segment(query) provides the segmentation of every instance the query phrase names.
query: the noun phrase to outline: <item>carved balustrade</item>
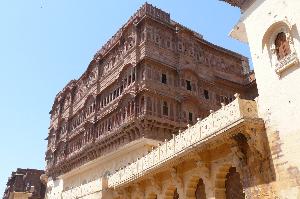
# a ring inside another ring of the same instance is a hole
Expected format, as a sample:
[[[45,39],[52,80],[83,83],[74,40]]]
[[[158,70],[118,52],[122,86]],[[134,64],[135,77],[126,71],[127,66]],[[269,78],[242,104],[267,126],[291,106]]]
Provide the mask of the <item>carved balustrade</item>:
[[[215,112],[211,112],[209,116],[202,120],[199,119],[197,123],[177,135],[173,135],[173,139],[172,139],[161,144],[146,155],[134,162],[109,176],[108,181],[108,186],[112,188],[131,181],[139,177],[144,175],[147,171],[156,167],[191,148],[204,142],[208,139],[228,126],[244,118],[258,118],[257,112],[256,103],[253,101],[241,99],[236,94],[236,99],[228,105],[223,105],[222,108]]]

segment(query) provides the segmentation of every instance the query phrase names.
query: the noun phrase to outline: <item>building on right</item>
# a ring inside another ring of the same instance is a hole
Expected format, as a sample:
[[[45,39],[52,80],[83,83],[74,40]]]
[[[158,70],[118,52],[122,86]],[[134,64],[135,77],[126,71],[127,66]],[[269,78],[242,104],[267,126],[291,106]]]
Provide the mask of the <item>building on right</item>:
[[[239,21],[229,35],[236,39],[249,44],[255,72],[259,96],[257,99],[259,117],[263,119],[265,123],[266,133],[269,142],[271,158],[274,166],[275,180],[268,185],[278,198],[300,198],[300,147],[299,143],[300,139],[300,119],[299,115],[300,109],[300,71],[299,67],[300,43],[299,31],[300,21],[300,0],[226,0],[226,2],[238,7],[242,10],[242,15]]]

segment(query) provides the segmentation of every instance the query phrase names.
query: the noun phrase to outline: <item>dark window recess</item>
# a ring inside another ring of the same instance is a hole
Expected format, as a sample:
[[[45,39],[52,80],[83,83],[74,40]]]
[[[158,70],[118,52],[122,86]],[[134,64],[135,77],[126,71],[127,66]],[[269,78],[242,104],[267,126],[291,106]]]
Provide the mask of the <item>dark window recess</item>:
[[[192,123],[193,121],[193,113],[189,112],[189,123]]]
[[[191,83],[190,81],[186,80],[186,89],[191,91],[192,90]]]
[[[287,38],[286,39],[286,34],[283,32],[282,32],[278,34],[275,40],[275,42],[276,52],[278,60],[281,60],[282,59],[291,53],[289,42]]]
[[[167,78],[166,74],[162,74],[161,78],[161,82],[165,84],[167,84]]]
[[[209,94],[207,90],[204,90],[204,95],[205,99],[209,99]]]
[[[166,101],[164,101],[163,104],[163,115],[169,116],[168,115],[168,105]]]

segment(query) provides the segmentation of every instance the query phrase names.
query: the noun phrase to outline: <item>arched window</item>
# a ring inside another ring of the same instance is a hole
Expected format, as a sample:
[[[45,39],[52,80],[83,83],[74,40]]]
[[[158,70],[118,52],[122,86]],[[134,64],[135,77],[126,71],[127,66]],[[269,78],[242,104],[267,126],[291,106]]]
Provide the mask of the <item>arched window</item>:
[[[295,24],[291,24],[289,21],[283,20],[284,21],[279,21],[273,24],[268,28],[263,37],[262,44],[263,52],[266,45],[268,51],[264,52],[268,52],[271,64],[278,76],[282,76],[282,72],[289,68],[298,64],[299,62],[298,56],[296,52],[294,44],[294,40],[296,36],[293,30]],[[287,74],[289,73],[285,73],[285,75]]]
[[[279,60],[280,60],[285,57],[291,53],[290,46],[285,33],[284,32],[280,32],[277,36],[275,40],[275,48],[278,61]]]

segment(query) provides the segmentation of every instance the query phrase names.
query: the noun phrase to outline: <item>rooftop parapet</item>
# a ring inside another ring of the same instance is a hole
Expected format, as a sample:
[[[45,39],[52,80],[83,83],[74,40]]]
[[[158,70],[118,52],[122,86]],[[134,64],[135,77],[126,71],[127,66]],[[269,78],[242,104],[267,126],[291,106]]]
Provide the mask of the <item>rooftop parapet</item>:
[[[237,124],[246,119],[254,119],[258,118],[256,102],[255,101],[240,99],[239,94],[235,94],[236,99],[234,101],[227,105],[222,104],[222,108],[215,112],[211,111],[211,114],[203,120],[199,119],[197,123],[177,135],[173,135],[173,139],[166,141],[141,158],[129,165],[119,170],[108,177],[108,188],[114,188],[132,181],[141,177],[148,173],[148,171],[156,168],[160,166],[165,162],[173,158],[182,154],[188,150],[201,144],[219,134],[226,133],[226,130],[229,126]]]
[[[133,14],[130,18],[117,32],[95,55],[94,58],[96,58],[107,53],[111,48],[113,46],[118,42],[122,35],[123,31],[128,25],[132,23],[136,20],[140,19],[146,15],[158,20],[166,23],[170,23],[171,22],[170,18],[170,14],[165,12],[158,8],[150,4],[146,3],[145,3],[142,7]]]

